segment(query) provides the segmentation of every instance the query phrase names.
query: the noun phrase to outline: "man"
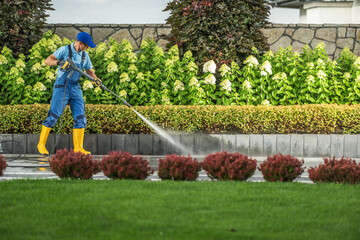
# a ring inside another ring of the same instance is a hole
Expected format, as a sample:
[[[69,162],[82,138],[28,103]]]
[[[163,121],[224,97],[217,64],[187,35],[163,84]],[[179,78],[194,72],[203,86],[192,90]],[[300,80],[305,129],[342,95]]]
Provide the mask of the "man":
[[[77,36],[77,40],[70,45],[61,47],[54,53],[45,60],[45,64],[49,66],[58,66],[57,78],[54,84],[51,106],[47,117],[43,123],[38,145],[37,147],[40,154],[49,154],[45,146],[50,130],[57,122],[64,110],[64,108],[69,102],[74,121],[73,137],[74,151],[86,154],[91,154],[83,148],[84,132],[86,126],[85,107],[85,103],[82,94],[81,87],[79,83],[80,73],[73,71],[70,67],[70,63],[65,60],[69,57],[80,69],[85,69],[86,73],[95,79],[93,82],[96,86],[100,86],[101,80],[97,78],[92,68],[92,64],[88,54],[85,50],[89,47],[93,48],[96,47],[92,40],[91,36],[85,32],[80,32]]]

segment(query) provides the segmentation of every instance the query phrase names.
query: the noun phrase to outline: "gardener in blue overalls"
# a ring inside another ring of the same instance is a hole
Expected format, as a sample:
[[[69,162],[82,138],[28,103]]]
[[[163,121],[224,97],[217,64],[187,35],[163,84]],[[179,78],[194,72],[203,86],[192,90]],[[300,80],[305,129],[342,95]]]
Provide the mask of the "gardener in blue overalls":
[[[51,106],[47,117],[43,123],[39,141],[37,147],[40,154],[49,154],[45,146],[50,130],[57,122],[64,110],[64,108],[69,102],[74,121],[73,137],[74,151],[86,154],[91,154],[87,151],[83,148],[84,133],[86,125],[85,108],[85,103],[82,94],[81,87],[79,83],[80,73],[73,71],[70,67],[70,63],[65,60],[69,57],[80,69],[85,69],[86,73],[94,78],[93,84],[100,87],[101,81],[95,74],[92,68],[92,64],[88,54],[85,50],[89,47],[93,48],[96,47],[92,40],[91,36],[85,32],[80,32],[77,36],[77,41],[71,44],[60,48],[45,60],[45,64],[49,66],[58,66],[57,78],[54,84]]]

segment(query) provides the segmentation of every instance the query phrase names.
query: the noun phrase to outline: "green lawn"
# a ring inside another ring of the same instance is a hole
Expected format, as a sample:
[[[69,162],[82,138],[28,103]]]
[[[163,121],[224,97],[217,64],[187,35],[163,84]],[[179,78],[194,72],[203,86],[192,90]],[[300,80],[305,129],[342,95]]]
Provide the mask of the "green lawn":
[[[119,181],[99,180],[93,181],[55,180],[13,180],[15,181],[0,181],[0,239],[22,240],[29,239],[69,239],[73,240],[82,239],[179,239],[183,240],[192,239],[302,239],[342,239],[360,239],[360,185],[284,183],[222,182],[205,181],[201,182],[143,181]]]

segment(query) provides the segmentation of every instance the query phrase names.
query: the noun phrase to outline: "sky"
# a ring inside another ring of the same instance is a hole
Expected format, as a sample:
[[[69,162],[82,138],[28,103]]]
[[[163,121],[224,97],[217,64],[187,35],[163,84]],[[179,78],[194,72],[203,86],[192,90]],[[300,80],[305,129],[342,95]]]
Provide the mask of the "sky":
[[[169,15],[169,12],[163,12],[163,10],[171,0],[52,0],[54,11],[50,11],[46,12],[50,15],[47,19],[47,23],[73,23],[92,24],[96,23],[103,24],[162,24],[166,23],[166,19]],[[299,13],[297,9],[290,9],[276,8],[271,11],[271,15],[268,21],[275,23],[299,23]]]

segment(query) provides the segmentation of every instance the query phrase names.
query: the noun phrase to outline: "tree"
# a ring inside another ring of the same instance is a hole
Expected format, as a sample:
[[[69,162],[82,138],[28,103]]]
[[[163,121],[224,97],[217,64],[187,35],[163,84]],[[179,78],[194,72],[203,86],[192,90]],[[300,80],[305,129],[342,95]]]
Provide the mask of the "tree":
[[[0,5],[0,49],[6,46],[13,51],[14,55],[17,56],[22,53],[27,54],[32,45],[39,41],[42,37],[45,20],[49,15],[45,14],[45,10],[53,10],[51,0],[1,0]]]
[[[235,60],[240,66],[246,57],[252,53],[252,50],[254,46],[260,54],[269,50],[269,46],[265,37],[261,31],[267,25],[271,4],[266,0],[172,0],[163,11],[170,11],[170,16],[167,20],[167,24],[172,25],[172,30],[168,38],[170,46],[177,44],[181,54],[185,53],[187,50],[191,50],[198,64],[202,64],[209,60],[214,60],[218,65]]]

